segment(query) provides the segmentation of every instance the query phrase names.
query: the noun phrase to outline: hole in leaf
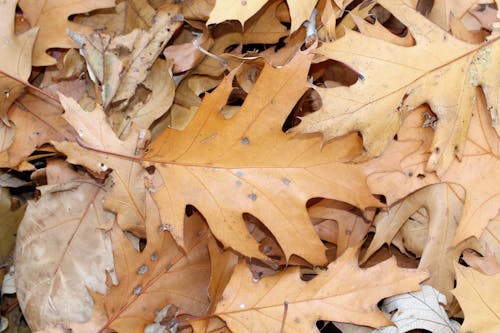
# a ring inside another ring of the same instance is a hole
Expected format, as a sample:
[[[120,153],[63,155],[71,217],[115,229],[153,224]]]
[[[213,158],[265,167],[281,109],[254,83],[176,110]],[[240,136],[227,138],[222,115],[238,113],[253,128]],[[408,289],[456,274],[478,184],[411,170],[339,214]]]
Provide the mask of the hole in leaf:
[[[251,214],[247,213],[243,213],[243,218],[248,229],[250,233],[259,244],[259,250],[268,257],[279,263],[284,262],[285,255],[282,250],[274,236],[271,232],[261,221]]]
[[[318,93],[314,89],[309,89],[299,100],[290,113],[286,119],[282,126],[282,131],[285,132],[291,128],[296,126],[301,123],[299,117],[301,117],[319,110],[322,104],[321,99]]]

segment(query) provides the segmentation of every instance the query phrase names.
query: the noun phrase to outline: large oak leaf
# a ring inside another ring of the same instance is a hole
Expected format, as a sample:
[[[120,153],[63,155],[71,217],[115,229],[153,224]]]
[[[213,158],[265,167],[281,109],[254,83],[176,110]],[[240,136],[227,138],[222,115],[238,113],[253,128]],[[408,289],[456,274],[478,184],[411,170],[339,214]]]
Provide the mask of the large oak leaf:
[[[101,186],[88,178],[76,173],[66,163],[60,163],[49,163],[47,170],[48,185],[40,187],[43,196],[37,201],[30,201],[23,220],[18,230],[15,254],[16,286],[18,299],[24,315],[32,329],[37,330],[62,322],[77,321],[86,321],[90,318],[93,303],[86,288],[104,293],[106,292],[106,271],[113,271],[113,260],[109,236],[100,228],[114,219],[114,215],[103,210],[102,201],[105,193]],[[58,179],[61,183],[56,183],[51,179]]]
[[[331,43],[324,43],[316,52],[322,55],[347,64],[359,73],[360,80],[350,87],[316,88],[324,103],[320,110],[303,118],[302,123],[293,130],[307,133],[322,132],[326,140],[354,131],[361,131],[366,151],[361,157],[368,158],[379,155],[396,134],[402,120],[415,108],[427,102],[438,118],[437,125],[426,169],[443,174],[455,157],[461,159],[474,104],[477,86],[483,86],[495,126],[498,132],[498,97],[499,85],[498,72],[500,46],[498,36],[479,46],[465,43],[448,34],[419,14],[402,0],[380,0],[380,4],[390,11],[407,26],[416,41],[416,46],[404,47],[348,30],[345,36]]]
[[[237,266],[220,302],[217,306],[215,314],[223,319],[233,332],[319,332],[316,327],[316,320],[332,320],[376,327],[392,324],[377,307],[377,302],[386,297],[419,289],[419,283],[427,278],[427,272],[397,267],[394,257],[368,269],[360,269],[356,258],[357,248],[350,248],[338,259],[329,265],[327,270],[320,272],[313,280],[306,282],[300,279],[300,268],[294,267],[278,274],[261,279],[257,284],[245,264],[241,263]]]
[[[306,52],[299,52],[285,67],[277,68],[266,65],[241,108],[231,119],[227,120],[219,113],[226,102],[231,91],[234,72],[225,78],[215,91],[206,95],[196,115],[187,128],[181,132],[167,128],[151,145],[145,159],[154,162],[163,179],[164,186],[158,187],[154,196],[159,204],[163,222],[168,224],[175,238],[183,245],[183,217],[186,204],[194,205],[205,217],[213,233],[223,244],[251,257],[266,258],[258,249],[258,244],[251,236],[245,226],[242,214],[249,213],[260,219],[274,235],[288,258],[294,253],[314,264],[326,264],[325,248],[315,233],[305,206],[308,199],[315,197],[322,197],[340,200],[362,208],[379,205],[366,188],[364,175],[357,166],[337,162],[343,158],[349,158],[360,152],[357,136],[348,136],[325,146],[321,152],[321,139],[319,135],[295,137],[281,132],[282,124],[292,108],[308,88],[307,75],[312,55]]]

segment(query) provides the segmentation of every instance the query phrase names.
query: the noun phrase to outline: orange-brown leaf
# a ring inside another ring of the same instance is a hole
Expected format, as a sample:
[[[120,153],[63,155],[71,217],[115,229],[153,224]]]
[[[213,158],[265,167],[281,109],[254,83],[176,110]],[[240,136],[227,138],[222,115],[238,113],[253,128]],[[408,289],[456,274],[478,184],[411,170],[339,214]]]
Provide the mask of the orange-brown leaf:
[[[234,72],[225,78],[215,91],[206,95],[195,117],[183,132],[167,129],[152,143],[146,159],[154,162],[163,179],[163,186],[159,187],[154,197],[159,204],[162,220],[170,225],[175,238],[182,244],[184,207],[189,204],[194,205],[205,217],[214,235],[224,244],[248,256],[265,259],[243,223],[242,213],[249,213],[260,219],[274,235],[288,258],[294,253],[315,264],[326,264],[324,247],[315,233],[305,207],[307,200],[313,197],[322,197],[338,199],[362,208],[379,204],[366,189],[364,175],[356,165],[341,164],[338,160],[357,153],[359,148],[357,136],[349,136],[320,149],[321,138],[317,136],[296,137],[282,133],[281,126],[291,109],[308,88],[307,75],[312,55],[306,52],[300,52],[285,66],[279,69],[266,65],[241,108],[231,119],[226,120],[219,112],[225,104],[231,91]]]

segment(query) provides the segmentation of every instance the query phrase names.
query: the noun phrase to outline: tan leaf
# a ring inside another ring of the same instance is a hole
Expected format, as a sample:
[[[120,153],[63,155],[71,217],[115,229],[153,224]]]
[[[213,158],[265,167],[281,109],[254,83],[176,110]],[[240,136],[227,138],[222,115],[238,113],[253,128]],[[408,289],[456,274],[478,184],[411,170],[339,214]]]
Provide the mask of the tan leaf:
[[[377,302],[383,298],[405,292],[419,289],[419,283],[427,278],[427,272],[399,268],[393,258],[368,269],[360,269],[356,260],[357,248],[350,248],[336,261],[330,264],[327,270],[320,272],[313,280],[306,282],[300,279],[299,268],[293,267],[275,275],[264,278],[257,283],[252,280],[252,275],[243,262],[238,265],[229,284],[224,293],[222,301],[218,305],[215,314],[223,319],[233,332],[244,332],[279,331],[283,321],[284,325],[282,332],[319,332],[315,325],[317,320],[333,320],[377,327],[384,325],[390,325],[390,321],[384,316],[376,306]]]
[[[122,229],[133,232],[140,235],[144,235],[146,210],[144,204],[146,191],[144,182],[147,174],[139,162],[125,159],[116,156],[103,154],[87,150],[75,142],[59,141],[53,141],[52,144],[60,151],[67,155],[67,162],[83,165],[97,174],[105,173],[112,169],[110,181],[112,185],[111,191],[106,194],[103,207],[117,213],[117,222]],[[147,136],[147,131],[139,130],[133,126],[128,137],[123,141],[119,140],[111,128],[102,109],[97,104],[95,110],[91,112],[84,111],[73,99],[60,95],[61,104],[66,111],[62,117],[71,124],[79,136],[80,140],[96,149],[134,157],[139,141]]]
[[[0,118],[5,124],[9,124],[8,122],[7,111],[12,103],[21,95],[24,89],[24,85],[8,76],[4,74],[7,74],[26,82],[31,73],[31,55],[38,30],[36,27],[16,36],[14,29],[14,20],[17,0],[7,0],[0,3],[0,10],[3,14],[3,18],[0,24],[0,53],[2,57],[0,64]]]
[[[452,292],[458,300],[465,316],[465,320],[462,327],[462,331],[466,332],[485,333],[494,333],[500,331],[500,300],[498,296],[500,293],[500,273],[493,276],[487,276],[480,273],[471,268],[467,268],[455,263],[455,267],[457,278],[457,286]]]
[[[29,22],[33,26],[39,27],[39,33],[33,49],[33,66],[43,66],[56,64],[56,60],[46,53],[47,50],[53,48],[68,48],[75,47],[75,45],[66,33],[67,29],[76,32],[84,34],[92,32],[92,28],[77,24],[69,21],[68,17],[73,14],[80,13],[86,13],[99,8],[108,8],[115,5],[115,0],[92,0],[86,1],[72,0],[68,1],[62,0],[48,0],[44,1],[32,0],[20,0],[19,5],[23,11],[23,15]]]
[[[368,206],[380,205],[365,189],[363,175],[356,166],[344,164],[337,161],[353,155],[359,149],[357,136],[349,136],[326,146],[320,151],[320,137],[295,138],[282,132],[281,126],[291,109],[308,88],[307,75],[312,55],[307,52],[298,52],[294,59],[284,67],[277,69],[266,65],[240,110],[228,121],[219,112],[225,104],[232,89],[233,72],[225,78],[215,91],[206,95],[197,113],[186,129],[182,133],[168,128],[152,142],[145,159],[154,163],[163,178],[164,185],[156,189],[155,198],[161,205],[160,209],[162,220],[169,224],[176,240],[182,245],[184,207],[188,204],[194,205],[205,217],[214,235],[224,244],[248,256],[266,259],[244,225],[242,216],[245,212],[253,215],[263,222],[274,235],[288,258],[294,253],[315,264],[326,264],[323,245],[315,233],[305,208],[306,201],[312,197],[323,197],[341,200],[363,209]]]
[[[359,73],[360,79],[353,85],[348,87],[326,88],[315,87],[323,101],[323,107],[318,111],[303,118],[301,123],[293,131],[298,132],[322,132],[326,140],[355,131],[361,131],[366,152],[357,160],[366,159],[379,155],[393,138],[408,112],[427,102],[438,118],[436,132],[430,149],[432,153],[427,164],[427,169],[443,174],[455,157],[462,157],[476,93],[476,86],[481,85],[485,90],[494,122],[494,126],[498,128],[497,120],[498,106],[498,78],[495,74],[499,65],[494,59],[498,58],[500,43],[494,39],[480,46],[471,45],[458,40],[443,31],[399,0],[383,0],[379,2],[406,24],[416,41],[416,45],[411,47],[398,46],[348,30],[346,35],[333,43],[324,43],[316,52],[329,58],[346,63]]]
[[[464,249],[474,244],[470,242],[464,242],[456,246],[453,246],[457,228],[461,216],[465,192],[461,185],[442,183],[428,186],[408,196],[401,201],[389,207],[387,212],[380,212],[375,219],[376,231],[373,239],[363,258],[363,262],[385,243],[389,244],[403,225],[413,213],[422,207],[426,209],[429,215],[429,225],[427,241],[420,261],[419,268],[428,268],[431,276],[426,283],[432,286],[450,298],[449,290],[454,287],[454,272],[453,263],[457,262]],[[415,234],[406,234],[410,237]]]
[[[17,296],[25,317],[33,330],[43,329],[47,326],[72,321],[88,321],[92,312],[92,301],[86,288],[104,293],[106,289],[106,272],[113,270],[113,260],[110,241],[107,235],[99,228],[113,218],[112,214],[105,212],[102,206],[104,192],[102,188],[91,180],[75,173],[66,165],[56,164],[47,166],[47,173],[54,172],[64,175],[65,183],[57,184],[48,183],[49,192],[44,193],[38,201],[30,201],[24,218],[18,230],[15,257],[16,282]]]

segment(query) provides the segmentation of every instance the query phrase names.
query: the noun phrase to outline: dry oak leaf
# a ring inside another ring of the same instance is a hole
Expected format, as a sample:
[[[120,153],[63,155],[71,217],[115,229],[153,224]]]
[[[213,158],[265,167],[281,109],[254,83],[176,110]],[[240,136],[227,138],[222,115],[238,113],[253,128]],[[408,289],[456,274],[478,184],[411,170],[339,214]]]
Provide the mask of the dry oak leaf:
[[[55,324],[74,321],[86,322],[91,316],[93,302],[86,288],[104,293],[106,292],[106,271],[113,271],[113,259],[110,238],[100,228],[114,218],[112,214],[104,210],[102,204],[104,190],[90,179],[76,173],[64,161],[48,165],[47,172],[48,185],[39,188],[44,191],[39,200],[29,202],[24,218],[18,230],[15,254],[16,288],[18,300],[24,315],[32,330],[39,330]],[[52,183],[50,173],[54,173],[66,182],[56,184]]]
[[[206,25],[218,23],[228,20],[238,20],[243,27],[246,21],[260,10],[269,0],[236,1],[230,0],[216,0],[215,6],[210,13],[210,15]],[[291,18],[291,26],[290,33],[294,32],[301,26],[303,22],[309,20],[312,12],[316,5],[317,0],[287,0]]]
[[[79,33],[69,32],[70,37],[81,47],[80,52],[86,61],[88,71],[92,80],[101,89],[101,98],[104,108],[108,107],[111,102],[122,102],[125,106],[131,97],[135,94],[137,86],[145,80],[153,63],[161,53],[167,43],[181,25],[183,21],[179,15],[180,8],[175,5],[166,5],[159,8],[155,16],[151,27],[148,31],[136,29],[126,35],[114,36],[98,33],[90,34],[86,36]]]
[[[497,296],[500,295],[500,273],[493,276],[484,275],[471,268],[466,267],[456,264],[455,267],[457,278],[457,287],[452,291],[459,303],[464,313],[465,318],[461,332],[488,333],[497,333],[500,329],[500,298]]]
[[[86,13],[101,8],[107,8],[115,6],[115,0],[90,0],[86,1],[74,0],[46,0],[42,1],[36,0],[20,0],[19,5],[23,11],[23,15],[29,22],[33,26],[39,27],[39,31],[33,51],[33,66],[44,66],[56,64],[56,60],[45,52],[52,48],[71,48],[76,46],[66,33],[66,29],[84,34],[90,33],[94,30],[90,27],[77,24],[68,20],[69,16],[79,13]]]
[[[474,245],[472,240],[453,246],[455,235],[461,215],[465,193],[464,189],[457,184],[441,183],[428,186],[408,196],[399,202],[390,206],[387,212],[381,212],[375,218],[376,231],[375,236],[365,254],[362,261],[367,259],[385,244],[390,244],[396,234],[407,221],[410,216],[422,207],[426,209],[429,215],[428,235],[419,265],[420,269],[429,269],[430,277],[426,283],[437,289],[451,300],[451,295],[449,291],[453,288],[455,279],[453,263],[457,262],[464,249]],[[406,233],[408,238],[413,235]]]
[[[29,77],[31,73],[31,56],[38,29],[34,28],[18,35],[15,34],[14,27],[15,15],[17,0],[5,0],[0,3],[0,10],[3,14],[3,18],[0,24],[0,53],[2,57],[0,64],[0,118],[6,125],[8,122],[7,111],[12,103],[21,95],[24,90],[24,85],[8,76],[12,76],[21,80],[26,81]]]
[[[177,306],[179,315],[186,314],[197,316],[204,315],[209,306],[208,289],[210,274],[210,260],[207,246],[210,234],[202,217],[197,213],[185,218],[186,226],[186,252],[182,251],[176,244],[165,226],[161,224],[158,213],[158,209],[149,194],[146,199],[147,213],[147,245],[140,253],[133,247],[130,241],[119,228],[113,227],[112,235],[115,270],[119,280],[119,284],[111,288],[105,296],[93,298],[97,304],[93,316],[93,320],[83,324],[76,323],[68,325],[75,332],[101,332],[110,329],[122,333],[142,333],[147,325],[153,322],[157,311],[171,304]]]
[[[410,269],[399,268],[394,257],[368,269],[359,268],[357,260],[358,248],[349,248],[343,255],[310,281],[306,282],[300,279],[300,267],[293,267],[272,276],[267,277],[255,282],[251,273],[243,262],[238,265],[218,305],[214,314],[222,318],[233,332],[277,332],[284,321],[282,332],[320,332],[316,327],[316,320],[329,320],[347,322],[375,327],[392,324],[377,307],[377,302],[386,297],[420,289],[419,283],[427,278],[427,272]]]
[[[385,327],[377,330],[371,333],[405,333],[409,331],[421,329],[435,333],[458,333],[460,326],[458,322],[449,319],[447,314],[441,304],[446,305],[446,297],[430,286],[423,285],[421,291],[408,293],[394,296],[388,298],[383,301],[381,308],[397,327]]]
[[[500,184],[500,138],[491,126],[491,119],[486,110],[483,98],[478,98],[476,110],[474,111],[461,162],[454,160],[448,170],[438,177],[435,173],[427,173],[425,169],[430,144],[433,131],[430,127],[422,128],[422,124],[425,117],[425,108],[407,117],[408,125],[404,125],[398,135],[398,140],[391,143],[386,151],[373,163],[380,164],[370,170],[364,169],[368,175],[368,184],[373,193],[381,193],[385,195],[389,205],[426,185],[442,182],[447,182],[459,184],[465,189],[466,195],[462,214],[453,245],[458,243],[472,236],[479,238],[491,219],[495,218],[499,212]],[[385,154],[394,154],[391,158]],[[383,166],[384,162],[392,165]]]
[[[113,155],[100,153],[86,149],[76,142],[60,141],[51,141],[56,149],[66,155],[69,163],[82,165],[96,173],[105,173],[112,169],[110,176],[113,184],[111,189],[104,197],[104,207],[117,214],[117,223],[124,230],[130,231],[139,235],[144,235],[146,210],[145,205],[145,196],[146,190],[144,181],[147,174],[139,162],[118,157]],[[93,112],[84,111],[74,100],[59,94],[61,104],[66,111],[62,117],[72,126],[78,134],[78,140],[96,149],[134,157],[137,151],[138,143],[148,135],[146,130],[138,130],[133,125],[128,136],[124,141],[117,138],[106,118],[102,109],[98,104]]]
[[[258,249],[259,245],[250,235],[244,223],[242,213],[248,213],[260,219],[277,239],[287,258],[295,254],[316,265],[326,265],[325,248],[314,231],[305,206],[307,200],[313,197],[322,197],[340,200],[361,208],[380,205],[366,188],[364,176],[356,166],[337,162],[359,153],[359,142],[357,136],[349,136],[320,148],[321,139],[319,135],[296,137],[283,133],[281,127],[289,112],[308,88],[307,75],[312,57],[309,51],[300,52],[285,66],[278,69],[266,64],[253,88],[240,109],[231,119],[227,120],[219,113],[231,93],[234,70],[211,94],[206,94],[197,113],[185,130],[181,132],[168,128],[152,142],[144,159],[153,162],[163,179],[164,185],[157,188],[153,198],[160,204],[161,219],[169,225],[176,240],[183,245],[183,217],[186,204],[193,205],[204,215],[214,235],[226,247],[231,247],[246,256],[267,259]]]
[[[64,141],[70,141],[74,140],[76,133],[73,129],[61,116],[63,111],[60,105],[56,102],[46,97],[31,91],[18,99],[14,105],[9,109],[9,118],[14,126],[7,128],[14,130],[13,140],[0,154],[0,166],[12,168],[16,167],[27,157],[40,146],[53,140]],[[6,127],[3,123],[0,127]]]
[[[347,31],[345,36],[331,43],[325,43],[315,51],[331,59],[346,63],[359,73],[360,78],[354,85],[347,87],[325,88],[315,87],[322,99],[323,105],[319,111],[304,117],[294,131],[303,133],[322,132],[326,140],[355,131],[361,132],[366,152],[358,160],[370,158],[379,155],[393,138],[408,112],[427,102],[438,118],[434,139],[430,148],[431,152],[426,169],[443,174],[455,157],[461,159],[476,94],[475,86],[482,86],[487,98],[488,106],[493,118],[493,125],[499,132],[498,113],[499,73],[500,43],[497,36],[481,46],[468,44],[456,39],[426,19],[401,0],[381,0],[380,3],[406,25],[416,41],[416,45],[411,47],[399,46],[352,31]]]

